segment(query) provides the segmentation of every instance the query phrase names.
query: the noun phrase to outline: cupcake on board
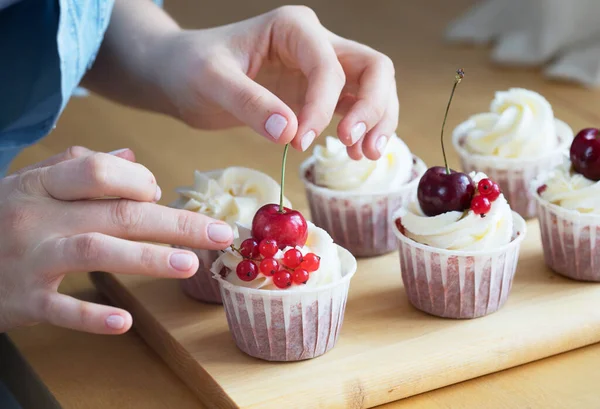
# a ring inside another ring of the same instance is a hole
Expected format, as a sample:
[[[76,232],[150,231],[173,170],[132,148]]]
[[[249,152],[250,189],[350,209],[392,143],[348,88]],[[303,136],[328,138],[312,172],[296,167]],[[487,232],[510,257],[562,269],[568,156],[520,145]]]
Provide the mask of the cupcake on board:
[[[536,177],[558,165],[567,151],[573,138],[573,130],[564,122],[555,118],[551,105],[544,97],[534,91],[518,88],[513,88],[506,91],[497,92],[488,112],[474,115],[455,129],[453,136],[453,144],[460,157],[464,171],[482,171],[498,182],[512,208],[525,218],[535,217],[535,201],[531,192],[531,183]]]
[[[550,268],[561,275],[577,280],[586,281],[600,281],[600,129],[588,128],[579,132],[573,141],[570,150],[570,158],[565,158],[562,164],[546,174],[539,177],[535,184],[533,193],[536,201],[545,261]]]
[[[504,304],[508,296],[516,269],[520,246],[526,232],[526,224],[523,218],[511,209],[498,184],[482,172],[461,173],[448,168],[444,152],[445,166],[430,167],[419,181],[416,199],[405,208],[399,209],[394,216],[396,235],[399,241],[399,247],[402,278],[410,303],[418,309],[433,315],[448,318],[475,318],[495,312]],[[458,69],[450,100],[458,83],[463,79],[464,72]],[[442,126],[442,153],[444,151]],[[450,106],[449,102],[444,121]]]
[[[300,174],[305,186],[313,223],[326,230],[338,244],[347,249],[356,257],[365,257],[381,255],[393,251],[396,247],[396,241],[390,221],[393,212],[408,202],[415,193],[420,176],[425,172],[426,166],[420,159],[412,154],[404,142],[394,134],[390,139],[381,158],[375,161],[364,158],[357,161],[350,158],[345,147],[337,138],[327,137],[324,146],[316,146],[311,157],[302,164]]]
[[[195,172],[193,186],[178,189],[179,197],[171,206],[177,208],[199,213],[228,223],[234,229],[234,237],[238,236],[237,222],[249,226],[257,210],[265,204],[278,200],[280,192],[279,184],[269,176],[256,170],[240,167],[231,167],[226,169],[207,172]],[[213,279],[210,269],[212,264],[219,255],[218,251],[199,249],[189,249],[196,253],[200,261],[198,270],[194,276],[181,281],[182,288],[185,293],[196,300],[209,303],[221,303],[221,297],[218,283]],[[290,204],[285,199],[285,205]]]
[[[342,325],[350,281],[356,271],[356,260],[350,252],[335,244],[327,232],[307,221],[301,213],[284,206],[283,199],[284,180],[282,171],[280,204],[266,204],[255,213],[250,229],[239,226],[239,236],[231,247],[221,253],[212,266],[214,277],[220,288],[229,327],[235,342],[239,349],[251,356],[270,361],[295,361],[315,358],[330,350],[335,345]],[[286,144],[282,169],[284,169],[288,146]]]

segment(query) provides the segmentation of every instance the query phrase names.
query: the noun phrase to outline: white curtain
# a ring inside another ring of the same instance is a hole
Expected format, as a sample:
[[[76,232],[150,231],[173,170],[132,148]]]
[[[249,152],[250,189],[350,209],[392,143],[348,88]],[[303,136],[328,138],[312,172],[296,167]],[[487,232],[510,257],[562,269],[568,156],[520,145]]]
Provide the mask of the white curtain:
[[[491,58],[497,63],[509,65],[544,66],[544,73],[550,77],[572,80],[590,87],[600,87],[600,0],[486,0],[479,3],[458,19],[450,24],[445,36],[449,41],[480,43],[495,42]]]

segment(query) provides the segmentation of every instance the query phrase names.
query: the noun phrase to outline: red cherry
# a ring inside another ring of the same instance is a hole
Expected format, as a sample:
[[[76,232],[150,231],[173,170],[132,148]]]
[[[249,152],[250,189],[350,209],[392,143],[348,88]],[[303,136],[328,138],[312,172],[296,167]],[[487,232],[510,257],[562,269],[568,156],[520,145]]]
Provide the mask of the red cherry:
[[[255,215],[252,224],[252,235],[256,240],[271,239],[276,241],[280,249],[287,247],[305,246],[308,234],[308,227],[305,219],[300,212],[283,207],[283,212],[280,212],[280,206],[276,204],[267,204],[260,208]]]
[[[428,169],[422,177],[419,183],[417,195],[420,206],[426,216],[433,216],[452,211],[463,211],[468,209],[471,203],[475,188],[471,179],[468,175],[451,170],[449,175],[445,167],[437,166]]]
[[[303,258],[302,262],[300,263],[300,267],[308,271],[309,272],[313,272],[319,269],[320,263],[320,257],[313,253],[307,253]]]
[[[273,276],[278,270],[279,272],[279,264],[275,259],[271,258],[265,258],[265,259],[261,261],[259,268],[260,272],[265,275],[268,276]]]
[[[241,280],[246,281],[252,281],[257,277],[258,273],[258,269],[255,263],[249,260],[243,260],[237,265],[236,270],[237,275]]]
[[[278,248],[277,244],[275,240],[268,239],[264,239],[260,241],[259,247],[259,251],[260,253],[263,257],[268,258],[272,257],[277,253],[278,249]]]
[[[283,264],[288,267],[291,268],[295,268],[299,266],[303,259],[302,254],[298,249],[290,249],[284,253],[283,260]]]
[[[478,184],[478,190],[481,195],[486,197],[492,202],[496,200],[500,196],[501,192],[498,184],[490,179],[486,178],[480,180]]]
[[[545,190],[546,192],[547,186],[546,184],[545,184],[537,188],[537,192],[540,197]]]
[[[574,170],[589,179],[595,181],[600,180],[600,130],[595,128],[587,128],[582,130],[575,136],[570,149],[570,157]]]
[[[491,203],[487,197],[480,195],[479,196],[475,196],[472,200],[471,205],[471,210],[476,214],[481,215],[485,214],[489,212],[491,208]]]
[[[240,254],[245,258],[254,258],[258,257],[259,253],[258,243],[255,239],[250,238],[243,241],[240,246]]]
[[[293,271],[292,275],[292,279],[295,284],[306,284],[309,278],[309,272],[306,270],[302,268],[297,268]]]
[[[279,270],[273,277],[273,282],[275,286],[281,289],[284,289],[291,286],[292,282],[292,276],[289,271],[283,270]]]

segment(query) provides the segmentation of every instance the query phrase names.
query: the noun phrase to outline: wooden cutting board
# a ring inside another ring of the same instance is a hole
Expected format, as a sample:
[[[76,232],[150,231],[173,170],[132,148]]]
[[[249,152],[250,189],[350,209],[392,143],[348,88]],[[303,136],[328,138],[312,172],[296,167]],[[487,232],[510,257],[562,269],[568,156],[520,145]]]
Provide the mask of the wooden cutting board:
[[[174,280],[92,273],[92,280],[113,302],[132,312],[137,331],[209,408],[367,408],[518,365],[600,341],[600,285],[572,281],[553,274],[543,263],[537,221],[531,221],[522,250],[515,281],[507,305],[497,313],[480,319],[459,321],[436,318],[417,311],[409,303],[402,287],[397,253],[359,261],[358,271],[352,282],[344,324],[337,346],[322,357],[308,361],[292,363],[270,363],[251,358],[237,349],[230,335],[222,307],[198,303],[184,296]]]

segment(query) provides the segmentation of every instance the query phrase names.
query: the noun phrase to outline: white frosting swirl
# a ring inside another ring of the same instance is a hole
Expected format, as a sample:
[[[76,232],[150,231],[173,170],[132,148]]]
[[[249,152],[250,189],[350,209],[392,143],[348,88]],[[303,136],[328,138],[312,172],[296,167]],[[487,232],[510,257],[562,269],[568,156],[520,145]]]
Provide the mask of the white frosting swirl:
[[[511,209],[502,193],[492,204],[490,211],[483,217],[476,214],[471,210],[464,212],[453,211],[430,217],[424,215],[417,201],[411,202],[407,208],[398,212],[406,236],[417,242],[437,248],[451,250],[490,250],[507,244],[512,240],[513,230],[513,218]],[[475,184],[487,177],[485,174],[472,172],[470,176]]]
[[[470,153],[485,155],[491,155],[506,158],[523,158],[540,156],[558,147],[559,143],[559,136],[563,139],[572,139],[574,132],[563,122],[555,119],[551,105],[544,97],[537,93],[529,90],[518,88],[513,88],[506,91],[497,92],[490,108],[490,112],[474,115],[455,129],[455,134],[464,135],[464,146]]]
[[[583,213],[600,214],[600,182],[591,180],[580,174],[573,171],[570,161],[565,160],[565,162],[551,172],[545,182],[546,188],[541,194],[542,198],[554,204],[570,210],[575,210]]]
[[[262,205],[270,203],[279,203],[280,187],[278,183],[266,174],[255,170],[241,167],[231,167],[221,171],[216,171],[203,173],[196,170],[194,177],[194,186],[176,189],[181,197],[171,206],[203,214],[215,219],[224,221],[231,225],[237,238],[236,222],[246,225],[250,225],[256,212]],[[284,203],[286,207],[290,207],[290,203],[285,198]]]
[[[293,291],[294,289],[315,288],[334,282],[342,278],[341,267],[337,246],[326,231],[307,221],[308,227],[308,236],[305,245],[299,249],[303,255],[313,253],[321,257],[319,269],[309,274],[309,279],[305,285],[293,285],[284,291]],[[282,290],[274,285],[272,278],[259,274],[257,278],[249,282],[239,279],[235,271],[237,266],[242,259],[241,255],[232,249],[227,249],[221,253],[217,260],[213,264],[211,270],[215,275],[220,274],[224,267],[228,270],[225,280],[237,286],[268,290]],[[250,237],[250,230],[242,225],[238,225],[240,237],[233,242],[238,249],[242,241]],[[275,258],[279,260],[283,257],[283,253],[292,247],[288,247],[276,253]]]
[[[412,179],[413,157],[407,145],[394,134],[389,140],[383,155],[380,159],[373,161],[364,157],[357,161],[350,158],[347,153],[346,147],[338,138],[326,137],[325,146],[316,145],[313,154],[315,159],[314,172],[314,182],[318,185],[334,190],[372,192],[381,192],[406,183]]]

